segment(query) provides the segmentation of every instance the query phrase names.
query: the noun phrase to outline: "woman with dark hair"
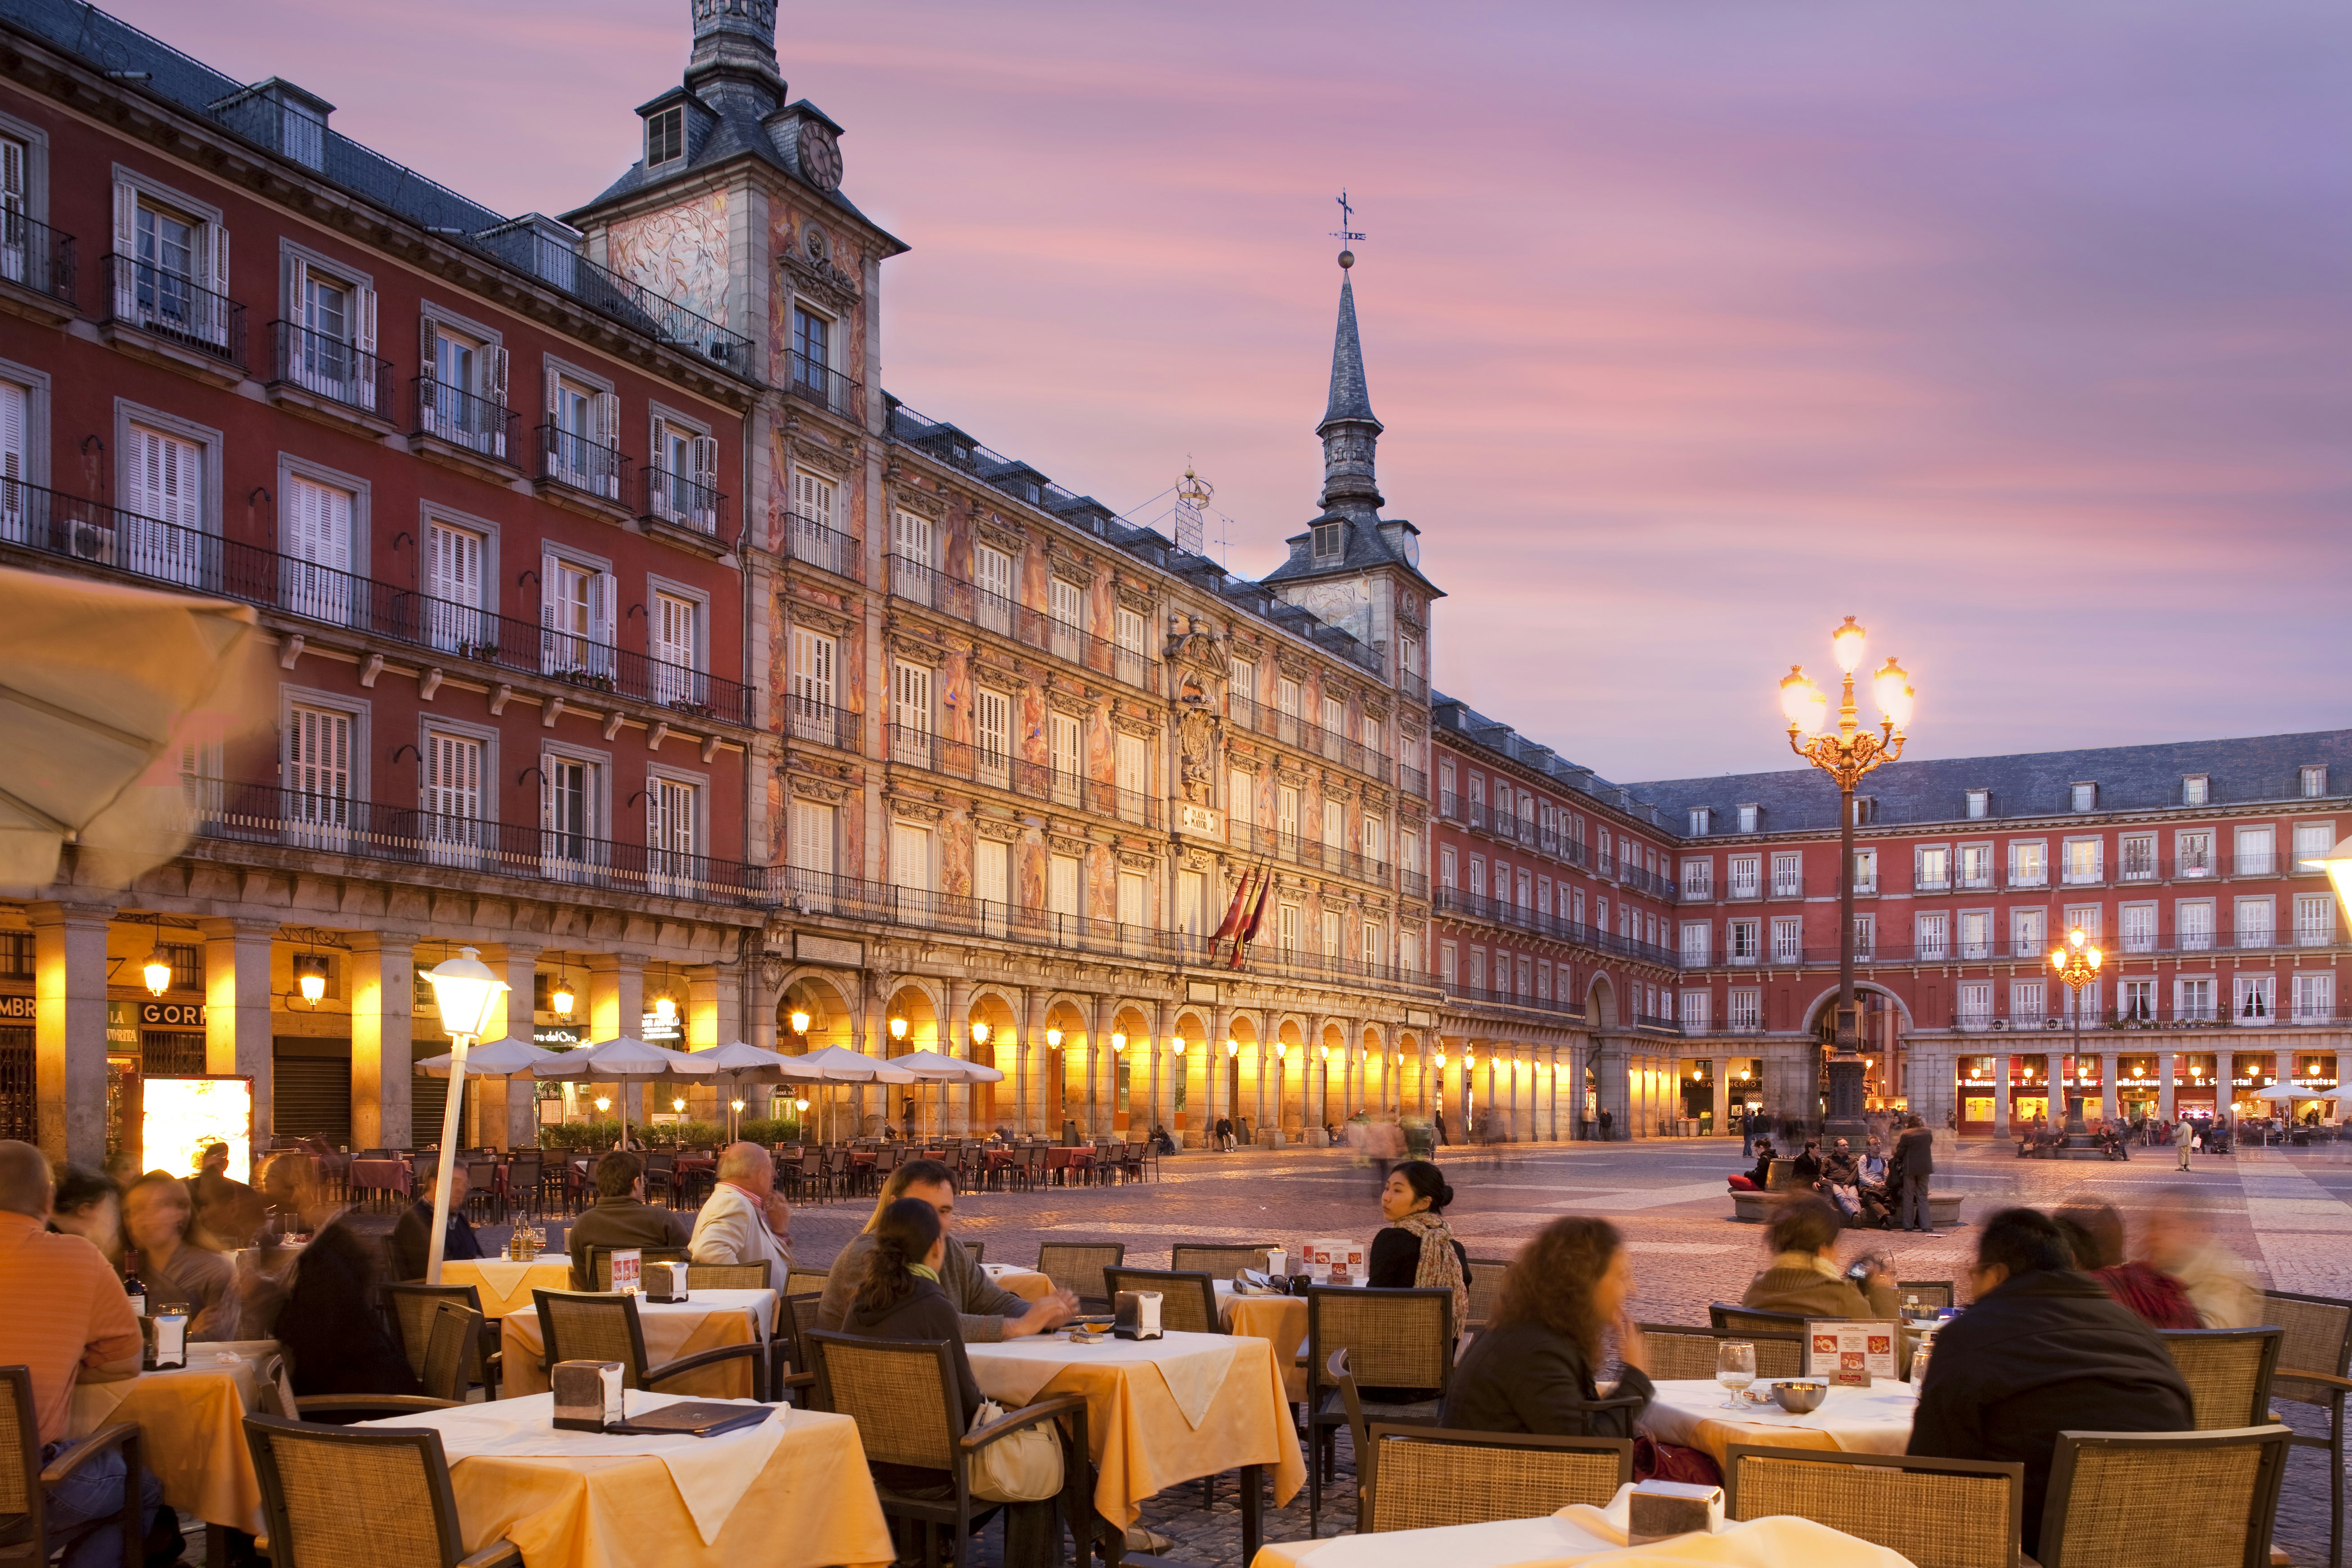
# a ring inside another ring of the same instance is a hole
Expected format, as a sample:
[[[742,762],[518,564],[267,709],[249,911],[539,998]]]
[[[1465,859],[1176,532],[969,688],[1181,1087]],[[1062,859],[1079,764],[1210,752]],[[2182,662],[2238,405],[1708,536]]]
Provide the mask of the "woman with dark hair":
[[[2125,1227],[2119,1212],[2095,1198],[2077,1197],[2062,1204],[2052,1215],[2072,1253],[2076,1270],[2091,1275],[2110,1297],[2159,1331],[2200,1328],[2198,1313],[2180,1281],[2141,1260],[2126,1260]]]
[[[222,1341],[236,1339],[238,1316],[233,1268],[226,1258],[189,1240],[194,1216],[193,1201],[184,1183],[160,1171],[151,1171],[131,1184],[123,1197],[124,1229],[130,1248],[123,1260],[126,1266],[135,1265],[153,1305],[182,1304],[190,1315],[186,1336],[192,1341]]]
[[[1461,1430],[1629,1438],[1653,1392],[1641,1334],[1625,1312],[1632,1287],[1630,1258],[1616,1226],[1598,1217],[1572,1216],[1555,1220],[1518,1252],[1505,1276],[1490,1321],[1460,1360],[1445,1400],[1440,1425]],[[1594,1373],[1603,1363],[1605,1335],[1613,1328],[1622,1371],[1613,1394],[1641,1400],[1641,1406],[1595,1411],[1589,1407],[1601,1398]]]
[[[121,1187],[112,1176],[84,1165],[65,1165],[57,1172],[49,1226],[53,1231],[81,1236],[98,1248],[119,1271],[123,1247]]]
[[[1445,1288],[1454,1294],[1454,1322],[1457,1334],[1465,1328],[1468,1313],[1468,1266],[1465,1248],[1453,1235],[1442,1215],[1455,1195],[1437,1165],[1423,1160],[1400,1162],[1390,1173],[1381,1191],[1380,1204],[1387,1226],[1375,1235],[1367,1262],[1367,1283],[1373,1288]]]

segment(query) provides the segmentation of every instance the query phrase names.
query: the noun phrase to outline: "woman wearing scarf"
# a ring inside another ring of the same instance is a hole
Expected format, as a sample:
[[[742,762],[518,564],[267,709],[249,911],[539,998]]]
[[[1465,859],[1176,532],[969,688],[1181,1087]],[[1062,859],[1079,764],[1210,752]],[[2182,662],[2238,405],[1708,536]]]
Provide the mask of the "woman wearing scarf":
[[[1468,1311],[1468,1268],[1466,1253],[1442,1216],[1454,1194],[1435,1163],[1418,1160],[1401,1163],[1391,1171],[1381,1192],[1381,1208],[1388,1226],[1374,1237],[1367,1266],[1368,1284],[1374,1288],[1444,1288],[1454,1294],[1454,1325],[1457,1336],[1465,1329]]]

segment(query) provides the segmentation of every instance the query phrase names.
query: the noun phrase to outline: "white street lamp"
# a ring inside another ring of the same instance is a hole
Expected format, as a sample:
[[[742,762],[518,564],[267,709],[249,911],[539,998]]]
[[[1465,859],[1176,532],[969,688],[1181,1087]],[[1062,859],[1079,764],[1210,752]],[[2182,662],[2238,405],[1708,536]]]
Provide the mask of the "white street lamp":
[[[467,1052],[486,1030],[509,985],[488,966],[479,961],[476,948],[464,946],[456,959],[446,959],[426,973],[445,1030],[452,1039],[452,1056],[438,1159],[438,1172],[428,1250],[427,1283],[438,1285],[441,1281],[455,1149],[459,1131]]]

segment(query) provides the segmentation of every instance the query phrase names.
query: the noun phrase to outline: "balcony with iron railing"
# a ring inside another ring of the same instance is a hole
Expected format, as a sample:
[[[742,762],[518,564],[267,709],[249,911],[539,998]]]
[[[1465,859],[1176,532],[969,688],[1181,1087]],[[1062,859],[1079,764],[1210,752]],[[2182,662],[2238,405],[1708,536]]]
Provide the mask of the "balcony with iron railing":
[[[862,416],[861,384],[800,352],[788,351],[786,390],[793,395],[845,418],[856,419]]]
[[[515,430],[518,416],[510,407],[427,375],[414,378],[416,404],[412,440],[422,444],[428,454],[438,450],[508,470],[520,469],[520,458]]]
[[[1398,782],[1401,792],[1410,798],[1424,800],[1428,798],[1428,780],[1425,771],[1402,763],[1398,769]]]
[[[885,557],[890,595],[1002,637],[1150,693],[1159,689],[1159,668],[1147,651],[1124,647],[1060,618],[1025,605],[895,551]]]
[[[1145,794],[1012,755],[1007,752],[950,738],[920,727],[894,723],[885,728],[890,763],[999,789],[1021,797],[1112,820],[1157,828],[1164,824],[1164,803]]]
[[[1648,1032],[1678,1036],[1684,1033],[1680,1025],[1675,1018],[1636,1013],[1633,1018],[1634,1026],[1637,1029]]]
[[[118,252],[105,257],[107,310],[103,325],[131,329],[155,343],[240,371],[246,366],[245,307],[225,295],[205,288],[191,278]]]
[[[1387,756],[1295,713],[1265,705],[1235,692],[1228,697],[1228,718],[1254,732],[1386,782],[1390,776],[1391,762]]]
[[[1258,826],[1241,816],[1229,819],[1227,843],[1236,852],[1269,857],[1283,862],[1389,887],[1394,866],[1388,861],[1374,859],[1311,837]]]
[[[643,471],[645,496],[643,518],[716,538],[726,495],[689,476],[650,466]]]
[[[394,385],[392,363],[342,339],[283,320],[272,321],[272,391],[289,388],[373,420],[394,421]]]
[[[1505,899],[1440,885],[1435,893],[1436,911],[1488,922],[1599,951],[1675,969],[1682,967],[1679,953],[1664,947],[1622,936]]]
[[[581,497],[614,509],[625,508],[630,459],[615,447],[598,442],[551,423],[537,426],[539,464],[536,475],[544,493]]]
[[[1441,790],[1437,801],[1438,809],[1437,814],[1441,819],[1458,823],[1465,820],[1462,806],[1462,798],[1455,790]]]
[[[784,559],[806,564],[852,581],[863,582],[861,542],[856,536],[838,531],[796,511],[787,510],[783,515],[780,543]]]
[[[791,740],[856,753],[861,747],[862,716],[830,704],[794,693],[783,696],[781,702],[787,737]]]
[[[268,550],[19,482],[0,480],[0,544],[12,544],[143,580],[264,606],[297,618],[457,659],[467,660],[645,702],[674,713],[740,726],[751,722],[750,691],[744,683],[669,663],[582,636],[572,635]]]
[[[2272,1028],[2337,1026],[2352,1018],[2352,1005],[2297,1005],[2289,998],[2252,994],[2244,998],[2227,994],[2202,1000],[2165,1000],[2086,1011],[2080,1024],[2084,1036],[2095,1037],[2118,1032],[2199,1028]],[[2050,1012],[2019,1014],[2010,1007],[1957,1008],[1948,1015],[1948,1026],[1959,1032],[2006,1034],[2045,1042],[2041,1049],[2025,1049],[2025,1056],[2064,1054],[2071,1041],[2075,1022],[2063,997],[2053,998]],[[2103,1038],[2096,1048],[2103,1056],[2121,1048]],[[2187,1079],[2177,1079],[2179,1087],[2187,1087]],[[1981,1086],[1989,1092],[1992,1086],[1989,1079]]]
[[[51,308],[58,314],[71,314],[76,309],[76,243],[74,237],[33,219],[19,210],[0,208],[0,281],[37,298],[45,310]]]
[[[1398,890],[1402,896],[1409,900],[1426,900],[1429,896],[1429,879],[1425,872],[1404,868],[1399,872]]]
[[[1580,1003],[1571,999],[1539,995],[1534,993],[1483,986],[1475,987],[1454,982],[1443,982],[1447,1001],[1458,1005],[1476,1006],[1503,1006],[1550,1015],[1562,1019],[1581,1019],[1585,1014]]]
[[[2207,952],[2292,954],[2300,950],[2337,947],[2341,941],[2333,921],[2291,928],[2251,928],[2245,931],[2168,929],[2154,932],[2127,932],[2105,945],[2109,966],[2134,956],[2174,956]],[[2043,964],[2055,942],[2047,938],[1972,942],[1950,938],[1897,943],[1858,937],[1855,961],[1867,964],[1934,964],[1985,963]],[[1774,940],[1760,957],[1740,957],[1733,951],[1706,967],[1820,967],[1839,965],[1843,955],[1837,944],[1785,944]]]
[[[1429,683],[1425,673],[1404,669],[1398,677],[1397,689],[1405,700],[1416,703],[1426,703],[1429,696]]]

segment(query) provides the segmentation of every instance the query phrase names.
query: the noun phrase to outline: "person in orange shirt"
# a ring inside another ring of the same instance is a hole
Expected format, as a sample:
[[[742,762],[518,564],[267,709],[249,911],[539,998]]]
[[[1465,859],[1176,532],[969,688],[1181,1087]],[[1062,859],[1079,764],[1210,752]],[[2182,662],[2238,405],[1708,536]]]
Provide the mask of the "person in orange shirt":
[[[37,1148],[21,1142],[0,1139],[0,1299],[10,1305],[0,1316],[0,1364],[29,1368],[44,1468],[74,1445],[68,1437],[71,1394],[77,1380],[105,1381],[135,1376],[140,1369],[143,1338],[121,1281],[100,1252],[79,1236],[47,1231],[54,1191],[47,1161]],[[68,1546],[64,1568],[102,1568],[123,1561],[120,1521],[127,1469],[119,1451],[89,1464],[47,1491],[48,1552]],[[142,1474],[143,1516],[153,1521],[163,1493],[152,1472]]]

